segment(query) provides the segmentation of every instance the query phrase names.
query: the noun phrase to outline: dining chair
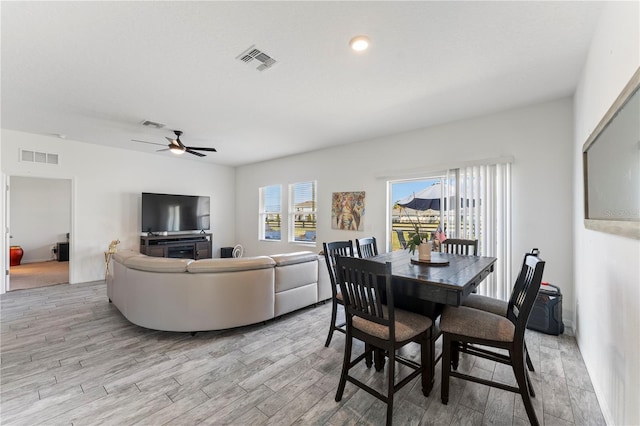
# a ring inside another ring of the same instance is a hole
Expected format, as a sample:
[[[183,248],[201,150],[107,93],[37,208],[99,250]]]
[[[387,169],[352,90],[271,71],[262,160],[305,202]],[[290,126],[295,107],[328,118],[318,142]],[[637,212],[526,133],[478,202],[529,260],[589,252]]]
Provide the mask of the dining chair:
[[[343,256],[354,257],[354,253],[352,241],[340,241],[323,243],[323,251],[331,284],[332,298],[332,309],[330,329],[324,346],[328,348],[335,330],[345,334],[345,322],[342,322],[336,325],[338,305],[343,305],[343,300],[342,295],[339,290],[339,285],[337,281],[335,265],[336,256]]]
[[[506,317],[464,306],[456,307],[446,306],[441,316],[440,325],[443,336],[441,400],[446,406],[449,398],[449,378],[454,377],[517,393],[521,395],[529,421],[534,426],[540,425],[530,398],[536,396],[528,372],[525,367],[525,332],[528,319],[534,304],[541,284],[545,263],[535,254],[528,253],[525,257],[520,273],[509,301]],[[458,363],[459,352],[464,352],[471,355],[510,365],[516,378],[517,387],[511,386],[465,374],[456,371]],[[506,350],[507,354],[497,352],[487,348]],[[477,344],[482,346],[465,345],[465,343]]]
[[[402,249],[406,249],[408,244],[405,238],[404,231],[402,230],[395,230],[396,233],[400,244],[402,248]]]
[[[478,240],[458,239],[454,239],[450,238],[445,240],[441,244],[441,250],[446,253],[466,255],[478,255]]]
[[[336,262],[336,271],[344,302],[347,323],[343,365],[335,401],[339,402],[342,398],[347,380],[387,404],[386,425],[392,425],[393,404],[394,394],[402,387],[421,374],[432,374],[429,365],[431,347],[429,337],[429,332],[433,324],[432,319],[419,314],[395,308],[391,288],[392,267],[390,261],[384,264],[366,259],[342,257],[338,256]],[[387,389],[385,395],[349,373],[361,361],[371,359],[373,349],[387,353],[389,360],[387,364]],[[412,342],[418,343],[421,348],[421,358],[419,363],[397,355],[395,351]],[[364,352],[352,360],[352,345],[354,337],[366,343]],[[395,378],[397,362],[413,370],[396,383]],[[386,292],[386,305],[382,305],[383,295],[382,291]]]
[[[378,255],[377,243],[375,237],[368,237],[364,238],[356,239],[356,245],[357,249],[358,257],[363,258],[373,257]]]
[[[462,305],[487,312],[506,317],[509,303],[510,302],[487,296],[475,294],[470,294],[462,303]],[[533,364],[531,360],[525,342],[525,353],[527,366],[530,371],[535,371]],[[539,255],[539,248],[533,248],[529,253],[525,254],[525,258],[529,255]],[[513,294],[519,290],[514,288],[511,293]],[[516,285],[522,281],[516,279]]]

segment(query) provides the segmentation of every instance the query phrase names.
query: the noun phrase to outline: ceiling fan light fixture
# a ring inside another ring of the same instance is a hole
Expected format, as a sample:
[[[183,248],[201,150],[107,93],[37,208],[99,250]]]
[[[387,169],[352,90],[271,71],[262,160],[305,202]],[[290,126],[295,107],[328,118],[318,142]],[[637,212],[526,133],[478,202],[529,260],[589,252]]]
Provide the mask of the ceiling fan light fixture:
[[[172,153],[178,155],[182,155],[185,151],[184,149],[178,146],[173,146],[169,148],[169,149]]]
[[[354,51],[359,52],[366,50],[369,46],[370,42],[369,37],[362,35],[354,37],[350,40],[349,44]]]

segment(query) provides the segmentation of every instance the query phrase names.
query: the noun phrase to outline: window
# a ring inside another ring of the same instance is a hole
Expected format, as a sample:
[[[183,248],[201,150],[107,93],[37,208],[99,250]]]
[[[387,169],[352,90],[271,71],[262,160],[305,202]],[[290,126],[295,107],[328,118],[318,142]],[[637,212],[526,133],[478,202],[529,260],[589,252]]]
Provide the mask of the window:
[[[281,240],[281,185],[270,185],[272,186],[261,187],[259,190],[259,240],[265,240],[277,241]]]
[[[316,181],[310,181],[308,182],[294,183],[289,186],[289,242],[315,243],[316,239]]]

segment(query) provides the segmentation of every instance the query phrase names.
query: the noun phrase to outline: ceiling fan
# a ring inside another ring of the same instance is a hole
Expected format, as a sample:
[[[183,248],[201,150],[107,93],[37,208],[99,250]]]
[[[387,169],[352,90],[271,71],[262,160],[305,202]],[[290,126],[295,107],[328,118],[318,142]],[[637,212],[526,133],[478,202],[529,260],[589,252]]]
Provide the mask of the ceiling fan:
[[[179,130],[174,130],[175,138],[165,137],[169,142],[168,147],[163,149],[158,150],[158,152],[168,150],[177,155],[180,155],[186,152],[197,156],[202,157],[206,156],[206,155],[196,151],[217,152],[216,148],[200,147],[194,147],[186,146],[180,141],[180,137],[183,132]],[[131,140],[137,142],[165,146],[165,144],[158,143],[139,140]]]

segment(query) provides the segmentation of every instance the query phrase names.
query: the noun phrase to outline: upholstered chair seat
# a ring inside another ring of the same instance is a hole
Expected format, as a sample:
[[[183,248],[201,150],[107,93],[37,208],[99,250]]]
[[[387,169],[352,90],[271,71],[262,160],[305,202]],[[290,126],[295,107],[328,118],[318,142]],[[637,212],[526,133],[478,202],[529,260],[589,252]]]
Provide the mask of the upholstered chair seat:
[[[458,307],[447,306],[442,313],[440,327],[442,332],[501,342],[512,342],[514,338],[515,325],[506,316],[502,316],[487,312],[462,306]]]
[[[396,308],[394,309],[395,317],[395,341],[400,342],[408,340],[428,330],[432,325],[432,321],[429,317]],[[385,340],[389,340],[389,327],[362,318],[353,316],[353,327],[369,335]],[[388,308],[383,305],[383,314],[384,319],[388,319]]]
[[[508,302],[498,299],[486,296],[474,294],[470,294],[467,298],[463,303],[463,305],[472,308],[502,316],[506,316],[508,306]]]

